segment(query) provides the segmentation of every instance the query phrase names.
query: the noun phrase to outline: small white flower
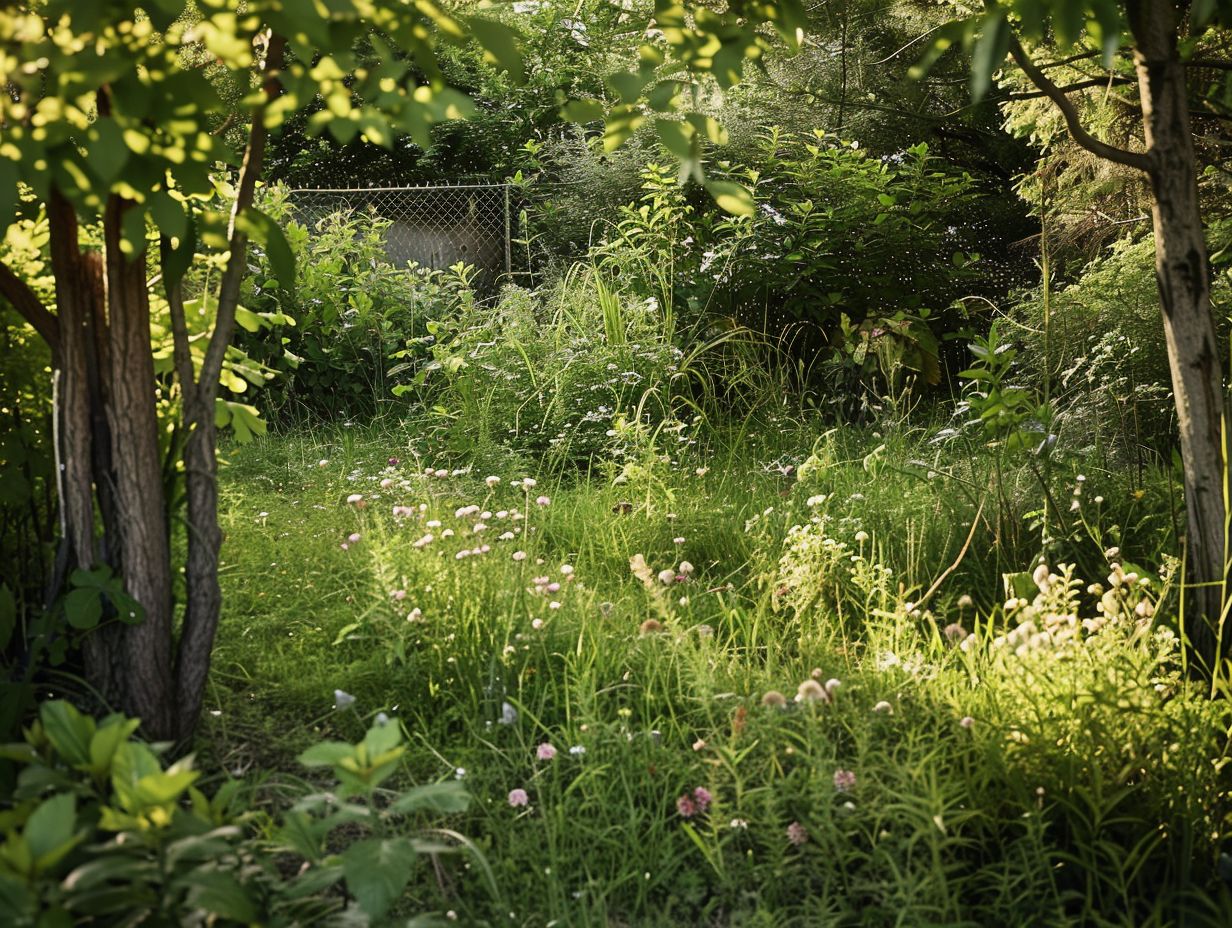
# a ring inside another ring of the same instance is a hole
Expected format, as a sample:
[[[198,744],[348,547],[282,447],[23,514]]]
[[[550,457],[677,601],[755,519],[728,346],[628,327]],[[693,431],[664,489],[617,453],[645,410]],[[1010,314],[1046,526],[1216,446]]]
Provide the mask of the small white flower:
[[[574,756],[583,756],[586,752],[586,748],[581,745],[576,745],[569,748],[569,753]]]
[[[334,693],[335,705],[335,709],[342,710],[353,706],[356,700],[354,696],[339,689],[335,689]]]
[[[503,725],[511,725],[517,722],[518,714],[516,710],[509,702],[503,702],[501,708],[501,717],[498,722]]]

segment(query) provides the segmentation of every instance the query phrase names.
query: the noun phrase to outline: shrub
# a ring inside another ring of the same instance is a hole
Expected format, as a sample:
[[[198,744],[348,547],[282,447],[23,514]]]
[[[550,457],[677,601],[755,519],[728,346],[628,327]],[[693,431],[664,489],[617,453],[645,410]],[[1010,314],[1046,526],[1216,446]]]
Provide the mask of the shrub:
[[[451,851],[452,845],[412,836],[419,812],[464,812],[469,799],[459,783],[448,782],[395,791],[382,786],[400,767],[406,748],[400,723],[380,715],[357,745],[326,741],[301,755],[304,766],[329,768],[336,780],[331,792],[307,792],[276,822],[247,803],[250,790],[240,780],[229,780],[207,797],[190,756],[165,767],[154,748],[132,738],[140,721],[113,715],[97,722],[61,700],[44,702],[23,743],[6,745],[0,755],[19,767],[15,788],[0,809],[0,827],[6,835],[0,850],[0,921],[15,928],[61,924],[120,925],[148,921],[170,924],[316,924],[339,915],[381,925],[397,904],[421,853]],[[333,889],[345,885],[347,897]]]
[[[426,334],[428,321],[448,311],[467,288],[467,277],[413,266],[397,267],[387,258],[384,241],[389,221],[363,212],[340,210],[311,222],[288,217],[285,234],[296,259],[296,287],[293,293],[281,288],[269,273],[253,274],[245,305],[254,310],[279,313],[278,323],[268,332],[239,320],[243,329],[238,344],[251,357],[279,374],[262,391],[260,401],[268,416],[281,419],[371,416],[392,400],[392,387],[412,381],[416,365],[403,362],[391,371],[387,359],[410,339]],[[287,216],[289,210],[281,192],[274,192],[272,210]]]
[[[562,462],[583,463],[614,444],[613,423],[620,417],[653,423],[662,421],[671,409],[670,391],[684,353],[673,345],[658,303],[613,290],[596,269],[581,264],[571,275],[541,294],[510,286],[493,307],[462,301],[458,315],[435,321],[429,340],[433,360],[424,369],[421,383],[466,441],[484,447],[499,445],[515,452],[541,454]]]

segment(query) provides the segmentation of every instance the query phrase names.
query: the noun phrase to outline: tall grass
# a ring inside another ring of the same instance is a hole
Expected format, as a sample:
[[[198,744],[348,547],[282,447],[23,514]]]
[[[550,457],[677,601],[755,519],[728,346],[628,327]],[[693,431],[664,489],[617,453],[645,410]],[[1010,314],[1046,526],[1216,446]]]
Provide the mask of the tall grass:
[[[309,739],[359,723],[328,712],[334,687],[355,694],[365,714],[394,709],[410,727],[419,780],[464,774],[479,810],[456,827],[477,839],[496,871],[502,903],[467,869],[412,889],[417,900],[476,924],[1224,925],[1232,908],[1219,868],[1227,852],[1229,715],[1225,702],[1210,702],[1181,676],[1162,585],[1150,597],[1162,604],[1156,622],[1085,634],[1074,649],[1037,648],[1017,655],[994,643],[1036,606],[1004,607],[1000,573],[1035,569],[1036,540],[1026,531],[1017,547],[982,516],[966,552],[927,605],[915,601],[960,554],[992,467],[985,456],[954,455],[917,437],[845,429],[816,440],[817,427],[765,411],[737,425],[698,433],[703,447],[675,444],[677,433],[646,434],[641,466],[587,481],[566,467],[528,472],[506,461],[493,488],[480,471],[427,446],[413,422],[294,434],[236,451],[226,477],[228,605],[203,743],[216,764],[278,767]],[[1143,576],[1169,570],[1156,556],[1167,521],[1114,476],[1091,471],[1084,493],[1105,497],[1091,524],[1141,527],[1144,538],[1120,538]],[[714,797],[706,814],[682,818],[675,800],[701,785]],[[1010,477],[1017,518],[1031,520],[1030,476]],[[794,702],[798,685],[840,680],[830,700]],[[1082,586],[1070,606],[1077,619],[1100,616]],[[504,799],[512,788],[530,793],[530,807],[513,809]],[[637,553],[651,566],[649,585],[629,569]],[[1104,537],[1087,539],[1087,560],[1103,559]],[[761,704],[766,692],[784,692],[787,708]],[[854,772],[854,787],[836,789],[835,771]],[[551,761],[535,759],[542,742],[558,749]],[[417,507],[410,518],[389,515],[394,504]],[[364,510],[344,502],[362,493]]]

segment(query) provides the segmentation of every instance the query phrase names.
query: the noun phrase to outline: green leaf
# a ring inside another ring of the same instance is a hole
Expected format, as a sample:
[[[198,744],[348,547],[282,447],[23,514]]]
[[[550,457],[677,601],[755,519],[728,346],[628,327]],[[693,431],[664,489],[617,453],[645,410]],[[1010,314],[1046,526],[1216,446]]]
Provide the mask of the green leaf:
[[[355,897],[363,911],[373,920],[381,919],[400,896],[410,879],[413,863],[417,856],[413,843],[407,838],[369,839],[358,842],[347,849],[341,856],[347,889]]]
[[[347,758],[353,757],[356,751],[352,745],[340,742],[322,742],[307,749],[299,755],[298,761],[301,765],[309,767],[332,766]]]
[[[603,145],[605,151],[610,152],[614,151],[636,132],[644,122],[644,118],[635,108],[623,106],[612,110],[608,115],[605,126]]]
[[[139,719],[126,719],[116,716],[103,723],[92,737],[89,748],[90,762],[90,772],[96,776],[109,776],[111,764],[119,745],[125,742],[140,726]]]
[[[72,590],[64,597],[64,610],[67,621],[73,628],[84,630],[96,627],[102,616],[102,601],[99,593],[96,589],[85,588]]]
[[[25,824],[23,836],[34,862],[35,871],[44,872],[65,856],[84,836],[74,834],[76,823],[76,797],[71,793],[61,793],[46,800],[37,807]]]
[[[205,871],[197,870],[175,881],[178,885],[187,887],[186,902],[190,905],[224,919],[250,925],[258,920],[259,914],[247,890],[233,875],[220,871]]]
[[[18,182],[19,173],[17,165],[6,159],[0,157],[0,238],[2,238],[14,218],[19,197]]]
[[[470,796],[463,784],[456,781],[447,781],[415,787],[404,792],[391,806],[393,811],[404,814],[426,810],[441,813],[458,813],[466,811],[470,803]]]
[[[112,117],[98,116],[87,131],[86,155],[89,166],[104,186],[108,186],[119,177],[129,158],[129,147],[125,142],[123,132]]]
[[[83,715],[69,703],[62,699],[45,703],[40,707],[39,718],[52,745],[62,758],[71,765],[88,765],[90,761],[90,746],[95,730],[94,720]]]
[[[518,48],[517,35],[513,30],[501,23],[478,17],[469,17],[467,21],[471,28],[472,33],[486,52],[485,59],[507,71],[518,82],[523,79],[523,66],[522,55]]]
[[[984,17],[981,31],[976,41],[972,56],[970,84],[971,99],[977,102],[982,99],[990,87],[993,73],[1002,65],[1008,52],[1011,30],[1004,10],[997,8]]]
[[[689,113],[686,118],[703,138],[716,145],[726,145],[730,139],[726,128],[714,118],[695,113]]]
[[[240,216],[239,226],[254,240],[264,246],[271,267],[280,285],[286,290],[293,293],[295,289],[295,260],[294,255],[279,223],[260,210],[250,206]]]
[[[707,181],[706,188],[721,209],[734,215],[741,216],[752,216],[755,212],[755,206],[751,190],[735,181]]]
[[[167,238],[162,239],[160,258],[164,276],[169,284],[173,285],[179,282],[190,267],[195,256],[197,241],[197,229],[195,221],[186,216],[184,233],[173,247],[171,241]]]
[[[151,217],[161,233],[176,239],[183,238],[187,229],[188,219],[183,203],[164,191],[156,191],[150,196],[149,204]]]
[[[656,130],[660,139],[668,150],[682,160],[694,157],[694,141],[696,134],[696,130],[686,122],[669,119],[661,118],[655,121]]]
[[[586,98],[588,99],[578,99],[569,101],[562,109],[562,114],[566,120],[576,123],[583,124],[603,120],[605,113],[605,107],[600,100]]]

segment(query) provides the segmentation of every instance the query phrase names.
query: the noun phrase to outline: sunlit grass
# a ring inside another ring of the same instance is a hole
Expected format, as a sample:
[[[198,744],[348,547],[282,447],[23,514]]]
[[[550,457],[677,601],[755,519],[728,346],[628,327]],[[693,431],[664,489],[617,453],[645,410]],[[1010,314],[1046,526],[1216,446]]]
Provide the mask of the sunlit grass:
[[[324,733],[356,738],[364,725],[351,711],[333,712],[334,689],[354,694],[359,717],[392,710],[411,733],[416,779],[463,777],[478,803],[455,827],[475,839],[498,874],[499,899],[457,861],[444,881],[415,887],[417,902],[477,923],[585,925],[704,924],[1175,924],[1183,903],[1195,910],[1188,924],[1225,924],[1230,901],[1215,876],[1229,813],[1226,709],[1191,695],[1169,655],[1133,637],[1049,663],[1007,663],[987,646],[1004,628],[1000,572],[1034,567],[1029,514],[1011,512],[1018,536],[997,538],[1006,521],[982,516],[966,553],[921,612],[914,602],[960,554],[990,477],[987,460],[931,452],[925,443],[852,431],[840,439],[787,422],[742,429],[739,442],[651,460],[621,483],[564,470],[535,474],[514,460],[473,463],[430,452],[409,424],[301,432],[234,451],[225,477],[226,609],[201,745],[206,759],[228,769],[293,769],[293,754]],[[1085,481],[1108,500],[1091,524],[1147,564],[1166,519],[1107,475]],[[843,549],[806,597],[781,565],[791,526],[814,524]],[[714,797],[706,813],[682,818],[676,800],[701,786]],[[834,679],[831,699],[796,702],[801,683]],[[880,587],[853,568],[855,555],[893,571]],[[977,647],[963,651],[942,632],[952,622],[977,633]],[[1029,478],[1015,473],[1005,496],[1029,507]],[[1074,559],[1098,565],[1104,554],[1090,537]],[[649,565],[646,584],[629,567],[638,553]],[[786,708],[761,704],[769,690],[785,694]],[[836,788],[838,770],[854,773],[854,786]],[[526,790],[528,805],[510,806],[511,790]],[[1157,534],[1143,539],[1124,532],[1131,523]],[[551,761],[536,758],[543,743],[556,747]]]

